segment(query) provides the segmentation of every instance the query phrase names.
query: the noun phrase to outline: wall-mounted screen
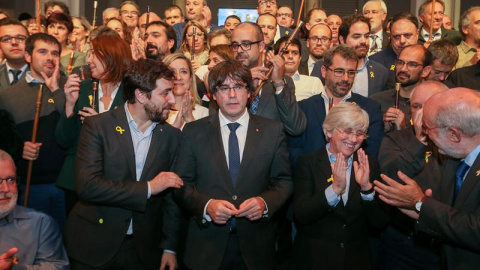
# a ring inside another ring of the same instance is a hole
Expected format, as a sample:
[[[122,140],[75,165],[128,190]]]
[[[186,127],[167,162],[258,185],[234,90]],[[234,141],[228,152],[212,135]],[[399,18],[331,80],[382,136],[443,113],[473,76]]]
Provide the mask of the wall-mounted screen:
[[[218,11],[218,25],[224,25],[224,23],[227,17],[231,15],[235,15],[239,17],[243,23],[244,22],[247,21],[256,22],[258,16],[257,11],[256,9],[245,9],[237,8],[239,9],[227,8],[219,8]]]

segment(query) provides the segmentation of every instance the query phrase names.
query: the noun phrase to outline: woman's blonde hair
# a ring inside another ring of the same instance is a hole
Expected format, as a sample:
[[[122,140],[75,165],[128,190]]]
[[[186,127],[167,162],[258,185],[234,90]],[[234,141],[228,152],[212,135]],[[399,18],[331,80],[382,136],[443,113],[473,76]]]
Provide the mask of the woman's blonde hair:
[[[346,103],[341,103],[334,106],[332,108],[327,115],[322,126],[325,136],[328,137],[327,132],[332,132],[338,128],[342,128],[346,129],[350,128],[362,130],[366,133],[368,129],[369,125],[369,117],[366,111],[361,108],[355,103],[345,102]]]

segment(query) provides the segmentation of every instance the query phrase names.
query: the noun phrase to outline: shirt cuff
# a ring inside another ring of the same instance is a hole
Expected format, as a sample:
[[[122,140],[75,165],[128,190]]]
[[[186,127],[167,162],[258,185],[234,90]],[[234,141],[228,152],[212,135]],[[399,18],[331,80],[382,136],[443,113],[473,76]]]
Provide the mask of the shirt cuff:
[[[176,254],[177,253],[173,251],[168,249],[164,249],[163,252],[166,253]]]
[[[334,207],[338,204],[340,200],[340,196],[335,193],[332,185],[329,185],[325,190],[325,194],[327,201],[330,206]]]
[[[212,199],[210,199],[206,204],[204,208],[203,215],[202,223],[212,222],[210,221],[212,221],[211,217],[207,214],[207,210],[206,212],[208,206]]]
[[[263,216],[261,216],[267,218],[268,216],[268,207],[266,202],[262,197],[258,197],[263,200],[265,207],[265,211],[264,209]]]
[[[147,195],[147,199],[150,199],[151,195],[151,187],[149,182],[147,182],[148,190]]]
[[[362,200],[367,201],[373,201],[375,196],[375,191],[372,192],[368,194],[366,194],[360,193],[361,197]]]

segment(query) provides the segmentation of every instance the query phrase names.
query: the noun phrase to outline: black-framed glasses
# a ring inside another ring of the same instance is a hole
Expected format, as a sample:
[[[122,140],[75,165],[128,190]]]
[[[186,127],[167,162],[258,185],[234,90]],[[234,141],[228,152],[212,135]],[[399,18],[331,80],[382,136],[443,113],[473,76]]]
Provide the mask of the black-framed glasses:
[[[238,48],[241,47],[243,51],[247,51],[251,49],[251,45],[256,44],[257,44],[263,41],[264,40],[261,40],[253,42],[249,42],[235,43],[237,42],[232,43],[229,45],[230,49],[234,52],[238,51]]]
[[[225,94],[229,93],[232,88],[235,92],[242,92],[246,90],[248,86],[240,84],[236,84],[232,86],[225,85],[217,86],[217,89],[220,93]]]
[[[8,185],[13,186],[13,185],[18,183],[19,177],[9,177],[7,178],[0,178],[0,186],[3,185],[3,184],[5,181]]]
[[[402,67],[406,65],[408,70],[411,71],[415,69],[420,66],[421,67],[423,67],[423,65],[414,61],[412,61],[406,62],[400,59],[397,59],[395,62],[396,67],[397,69],[401,69]]]
[[[326,68],[334,73],[334,76],[339,77],[343,77],[346,72],[348,74],[346,75],[350,78],[354,78],[358,72],[357,70],[349,70],[347,71],[343,69],[331,69],[331,68],[326,66]]]
[[[127,16],[125,15],[138,16],[139,14],[139,12],[135,11],[122,10],[121,12],[120,10],[120,14],[123,15],[124,15]]]
[[[336,130],[340,132],[343,135],[350,138],[354,136],[358,139],[361,140],[367,139],[368,138],[368,134],[366,132],[362,131],[354,131],[354,130],[349,128],[343,130],[339,128],[336,128]]]
[[[262,0],[264,1],[260,1],[257,3],[261,6],[267,6],[265,5],[270,4],[272,6],[276,6],[276,1],[270,0]]]
[[[308,38],[311,42],[318,43],[320,41],[322,43],[326,43],[332,39],[324,36],[320,37],[314,36]]]
[[[4,36],[0,37],[0,42],[3,43],[11,43],[14,38],[18,43],[24,43],[26,41],[27,37],[23,35],[17,35],[15,36]]]

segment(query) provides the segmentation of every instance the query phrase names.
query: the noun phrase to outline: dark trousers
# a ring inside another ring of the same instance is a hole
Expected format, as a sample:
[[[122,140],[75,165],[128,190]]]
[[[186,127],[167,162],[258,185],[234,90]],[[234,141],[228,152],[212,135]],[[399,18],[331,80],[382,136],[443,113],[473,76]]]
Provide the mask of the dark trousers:
[[[220,265],[219,270],[247,270],[247,268],[243,260],[239,245],[238,236],[235,234],[230,234],[230,235],[225,253],[225,254]]]
[[[70,258],[71,266],[71,270],[146,270],[148,269],[144,266],[136,252],[134,245],[133,237],[126,237],[121,246],[119,250],[112,260],[109,261],[106,265],[99,267],[93,267],[80,262]]]

